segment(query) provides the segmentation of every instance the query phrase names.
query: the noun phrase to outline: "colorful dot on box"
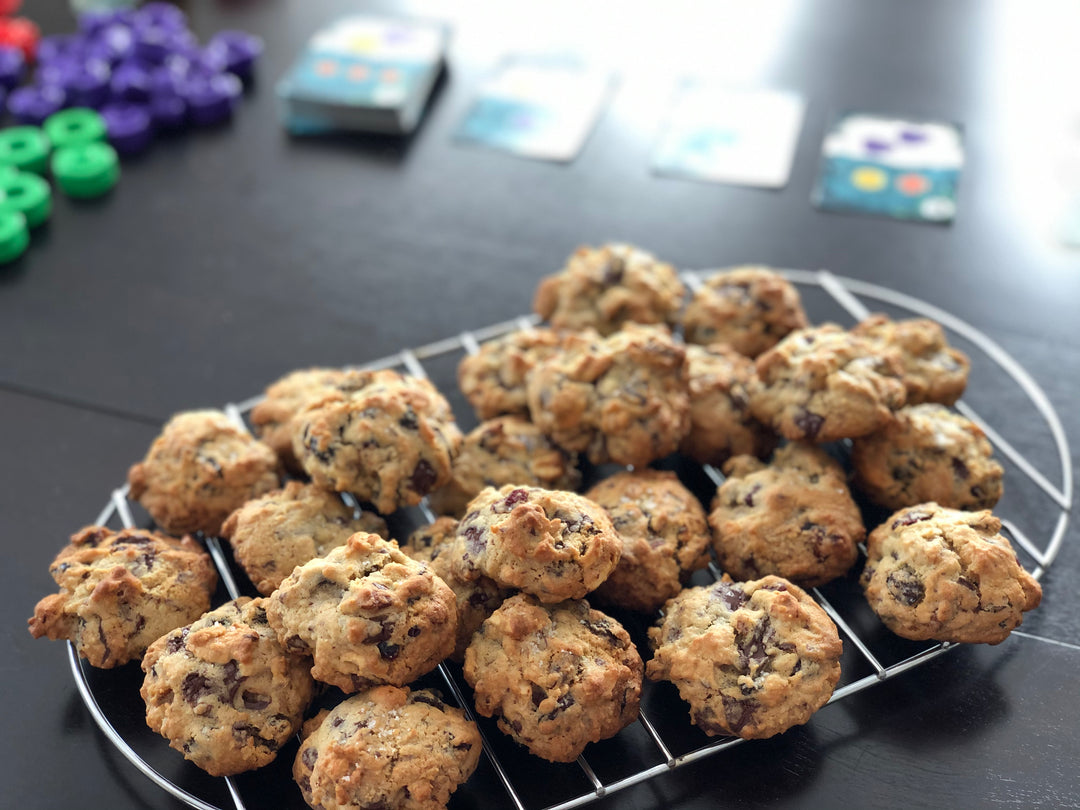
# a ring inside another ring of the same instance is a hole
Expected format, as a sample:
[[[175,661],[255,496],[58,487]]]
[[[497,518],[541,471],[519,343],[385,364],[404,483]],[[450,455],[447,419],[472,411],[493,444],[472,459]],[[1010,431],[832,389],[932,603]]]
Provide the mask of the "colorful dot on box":
[[[854,187],[860,191],[873,192],[879,192],[886,188],[888,184],[888,177],[884,171],[873,167],[863,166],[854,170],[851,175],[851,182]]]
[[[922,195],[928,191],[930,187],[930,182],[924,175],[916,173],[906,173],[897,177],[895,183],[896,187],[902,194],[913,197]]]

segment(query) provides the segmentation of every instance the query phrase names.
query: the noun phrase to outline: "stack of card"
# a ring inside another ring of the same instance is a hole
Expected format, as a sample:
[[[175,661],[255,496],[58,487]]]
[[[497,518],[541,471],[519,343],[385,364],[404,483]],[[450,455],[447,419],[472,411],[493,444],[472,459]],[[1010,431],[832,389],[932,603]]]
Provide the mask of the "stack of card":
[[[337,130],[370,131],[403,134],[415,129],[438,76],[444,65],[447,31],[438,24],[359,16],[339,20],[313,37],[277,88],[283,124],[293,134],[314,134]]]

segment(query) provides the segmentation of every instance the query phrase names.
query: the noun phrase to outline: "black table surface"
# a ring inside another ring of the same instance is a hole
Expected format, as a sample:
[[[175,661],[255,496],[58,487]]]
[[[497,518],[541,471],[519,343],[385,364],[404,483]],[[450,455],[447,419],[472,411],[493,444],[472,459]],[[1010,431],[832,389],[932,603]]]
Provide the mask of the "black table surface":
[[[1025,367],[1061,417],[1069,441],[1080,441],[1080,335],[1074,327],[1080,295],[1080,258],[1054,243],[1049,202],[1039,193],[1046,132],[1069,126],[1062,100],[1075,91],[1077,10],[1050,3],[812,1],[808,2],[615,4],[370,4],[325,0],[223,0],[183,4],[201,37],[228,26],[257,32],[267,42],[258,77],[231,126],[162,140],[145,156],[126,162],[116,193],[92,204],[57,198],[51,223],[35,234],[28,255],[0,271],[0,509],[5,731],[0,737],[3,807],[179,807],[113,751],[78,698],[62,644],[31,640],[23,625],[35,602],[53,588],[46,566],[71,532],[92,520],[172,412],[245,399],[294,367],[359,363],[527,312],[536,283],[580,244],[626,239],[688,269],[751,263],[818,269],[887,286],[933,303],[982,330]],[[747,744],[598,801],[597,807],[1080,807],[1080,618],[1078,530],[1070,525],[1055,563],[1043,578],[1045,601],[1003,645],[966,646],[821,711],[808,725],[768,741]],[[418,131],[410,138],[345,136],[297,141],[278,125],[273,86],[316,27],[359,8],[447,20],[454,30],[448,71]],[[821,140],[830,116],[850,108],[961,122],[968,151],[955,224],[939,227],[819,212],[808,203]],[[647,166],[672,88],[683,75],[799,91],[810,101],[790,183],[780,192],[657,178]],[[510,52],[582,52],[618,70],[620,82],[579,158],[567,166],[456,146],[451,136],[486,73]],[[975,351],[969,403],[1057,486],[1064,485],[1058,450],[1030,400],[983,353]],[[1008,461],[1002,511],[1043,547],[1061,510]],[[509,806],[488,766],[452,807]],[[47,32],[74,27],[62,3],[27,4]],[[812,319],[851,320],[813,289],[807,298]],[[529,806],[546,804],[541,783]]]

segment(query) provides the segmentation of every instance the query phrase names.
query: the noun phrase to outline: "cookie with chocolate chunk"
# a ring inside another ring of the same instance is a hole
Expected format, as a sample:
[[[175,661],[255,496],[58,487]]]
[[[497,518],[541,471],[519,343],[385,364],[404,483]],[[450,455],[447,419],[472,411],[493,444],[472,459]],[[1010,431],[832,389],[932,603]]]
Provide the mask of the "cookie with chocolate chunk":
[[[450,481],[452,462],[462,440],[448,403],[429,381],[389,371],[374,372],[370,384],[353,391],[336,391],[308,404],[295,419],[294,452],[313,482],[323,488],[351,492],[375,505],[377,510],[385,515],[404,505],[417,505],[427,493]]]
[[[770,348],[792,331],[809,326],[797,289],[781,276],[765,267],[746,266],[734,268],[709,276],[694,294],[681,318],[687,342],[706,345],[724,342],[742,355],[753,358]]]
[[[555,762],[573,762],[588,744],[613,736],[637,718],[642,684],[642,661],[623,626],[580,599],[546,606],[525,593],[509,598],[479,629],[465,655],[464,676],[474,690],[477,711],[484,716],[497,718],[500,730],[541,758]]]
[[[462,579],[470,582],[483,574],[504,587],[519,589],[535,595],[545,602],[556,602],[570,598],[580,598],[603,582],[614,569],[621,553],[622,544],[605,510],[593,502],[575,493],[509,485],[497,490],[489,487],[468,505],[468,512],[459,525],[452,558],[452,571]]]
[[[536,366],[526,382],[531,419],[560,446],[571,452],[585,453],[593,464],[611,462],[642,467],[675,451],[691,425],[684,349],[664,327],[630,325],[608,338],[599,340],[594,334],[569,335],[562,351]]]
[[[356,516],[352,507],[345,505],[339,494],[291,480],[284,488],[250,501],[230,515],[222,527],[222,536],[229,540],[236,559],[261,594],[269,596],[295,568],[316,557],[325,556],[331,549],[344,544],[350,536],[358,532],[372,532],[388,540],[388,530],[385,520],[372,512],[364,512]]]
[[[893,412],[905,404],[905,388],[901,378],[903,369],[897,352],[881,344],[850,333],[832,323],[792,332],[773,348],[758,357],[755,367],[762,386],[751,396],[751,409],[756,418],[789,439],[822,442],[865,435],[881,428],[893,418]]]
[[[846,573],[858,557],[857,545],[866,536],[860,513],[849,492],[842,467],[820,448],[804,443],[791,442],[778,450],[768,465],[749,455],[733,458],[723,467],[727,477],[715,495],[709,517],[714,547],[722,569],[736,579],[754,579],[770,573],[781,576],[808,587],[820,585]]]
[[[140,691],[146,706],[146,723],[167,739],[171,747],[212,776],[226,776],[262,767],[275,759],[280,748],[296,733],[315,690],[307,659],[284,650],[266,619],[264,599],[243,598],[225,604],[188,626],[174,630],[153,643],[143,661],[144,681]]]
[[[982,430],[968,419],[937,404],[925,404],[899,409],[894,421],[875,433],[853,440],[852,461],[855,472],[854,484],[876,503],[891,509],[897,509],[929,501],[951,508],[973,510],[993,508],[1001,497],[1003,469],[992,457],[993,449]]]
[[[130,497],[142,504],[161,529],[175,535],[198,532],[216,536],[228,515],[245,502],[278,487],[277,458],[273,451],[240,428],[224,412],[209,410],[178,413],[165,426],[161,435],[154,440],[145,459],[129,469]]]
[[[615,569],[595,592],[596,601],[636,611],[652,612],[660,608],[667,599],[677,594],[693,573],[707,565],[708,557],[709,533],[704,510],[694,495],[681,484],[674,473],[643,469],[618,473],[600,482],[587,492],[586,496],[606,510],[622,543],[622,553]]]
[[[481,344],[477,354],[464,356],[458,365],[458,380],[460,388],[480,419],[485,420],[506,414],[528,416],[525,381],[528,374],[536,364],[556,351],[561,341],[555,331],[547,329],[525,329],[508,333]]]
[[[95,667],[110,668],[141,658],[150,644],[169,631],[195,620],[208,609],[218,578],[207,553],[190,536],[179,540],[145,530],[127,529],[116,532],[100,526],[88,526],[71,537],[71,543],[59,552],[49,570],[61,591],[43,598],[37,605],[28,626],[32,636],[73,641],[80,655]]]
[[[903,370],[902,379],[906,388],[908,404],[912,405],[930,402],[952,405],[959,399],[966,387],[971,362],[965,354],[949,345],[942,327],[931,319],[911,319],[895,321],[880,313],[865,319],[851,331],[882,346],[899,352]]]
[[[303,739],[293,765],[293,775],[309,807],[325,810],[357,810],[361,808],[380,808],[384,810],[443,810],[453,792],[470,777],[477,766],[482,748],[478,729],[460,709],[446,705],[437,691],[378,686],[353,696],[329,710],[324,710],[304,724]]]
[[[591,328],[603,335],[611,334],[629,323],[674,325],[685,294],[685,288],[672,265],[657,260],[652,254],[627,244],[613,243],[597,248],[581,247],[571,256],[563,270],[544,279],[537,288],[533,309],[556,329],[577,330]]]
[[[645,667],[650,680],[668,680],[678,688],[681,697],[690,704],[690,720],[708,735],[729,735],[751,740],[770,737],[807,722],[830,698],[839,679],[842,645],[837,629],[824,610],[799,587],[779,577],[769,576],[759,580],[739,583],[725,578],[711,586],[688,588],[665,605],[663,618],[648,633],[655,654]]]
[[[1022,567],[1008,540],[1000,534],[1001,522],[987,510],[975,512],[948,509],[931,502],[898,511],[870,534],[867,544],[867,561],[860,580],[870,606],[890,630],[909,639],[998,644],[1022,623],[1024,613],[1039,606],[1042,593],[1039,583]]]
[[[411,559],[394,543],[369,533],[356,533],[342,546],[297,568],[267,600],[267,616],[283,645],[291,652],[313,656],[312,676],[350,693],[377,684],[404,685],[435,668],[454,649],[457,620],[454,593],[426,564]]]

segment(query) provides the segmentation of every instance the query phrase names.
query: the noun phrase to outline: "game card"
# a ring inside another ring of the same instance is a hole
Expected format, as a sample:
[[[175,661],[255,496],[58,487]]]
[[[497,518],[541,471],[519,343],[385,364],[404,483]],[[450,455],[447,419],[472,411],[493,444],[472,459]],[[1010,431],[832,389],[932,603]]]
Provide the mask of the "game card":
[[[955,124],[941,122],[919,121],[856,112],[841,115],[825,137],[819,176],[812,198],[817,207],[827,210],[875,214],[900,219],[938,223],[950,223],[955,216],[957,187],[964,158],[961,132]]]
[[[770,188],[782,188],[787,184],[805,110],[805,101],[796,94],[777,91],[726,89],[686,83],[677,91],[665,130],[654,151],[653,167],[656,172],[667,175],[725,183]]]

